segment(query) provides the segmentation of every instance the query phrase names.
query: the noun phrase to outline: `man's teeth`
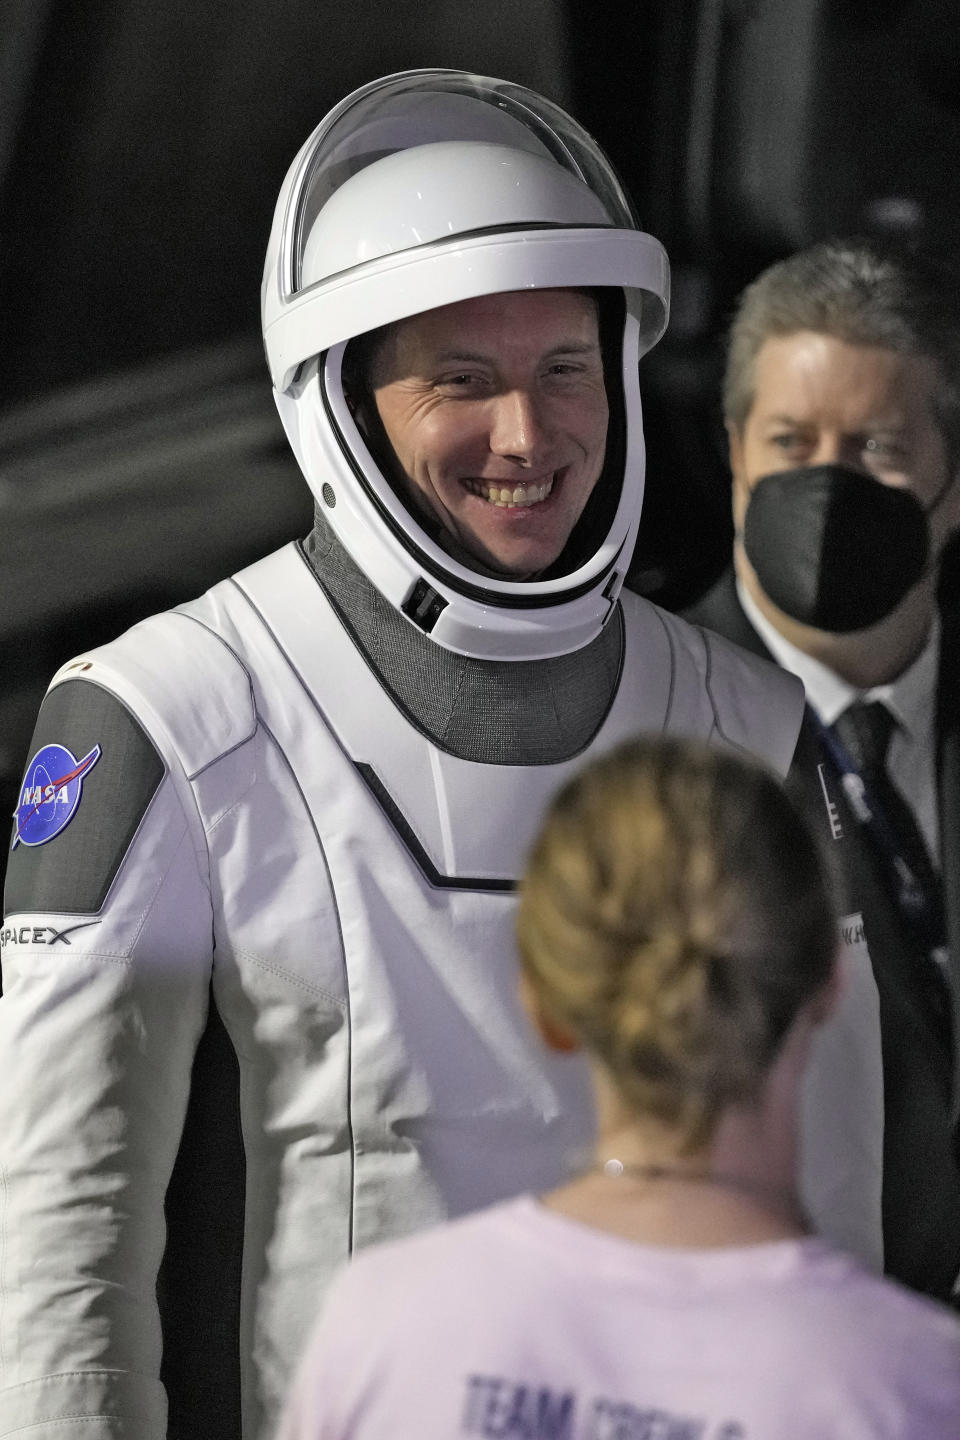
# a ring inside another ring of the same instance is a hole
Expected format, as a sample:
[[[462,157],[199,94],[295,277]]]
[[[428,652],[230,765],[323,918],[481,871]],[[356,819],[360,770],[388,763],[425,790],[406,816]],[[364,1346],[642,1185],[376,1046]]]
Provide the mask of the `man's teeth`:
[[[526,507],[543,501],[551,493],[554,482],[554,476],[539,484],[527,484],[511,486],[502,486],[476,481],[466,482],[472,493],[499,507]]]

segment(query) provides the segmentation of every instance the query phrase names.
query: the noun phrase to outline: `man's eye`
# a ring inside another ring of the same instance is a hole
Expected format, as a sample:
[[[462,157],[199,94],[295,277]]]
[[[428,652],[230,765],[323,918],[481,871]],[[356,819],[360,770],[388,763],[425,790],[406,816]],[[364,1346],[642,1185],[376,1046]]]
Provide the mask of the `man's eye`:
[[[602,372],[599,366],[595,367],[589,364],[573,360],[565,361],[559,360],[550,364],[545,373],[548,378],[553,379],[576,381],[584,380],[588,382],[601,379]]]
[[[898,441],[869,437],[864,442],[863,448],[865,455],[869,458],[882,463],[895,463],[902,462],[906,456],[906,447]]]
[[[783,450],[789,450],[797,448],[801,445],[802,441],[800,436],[791,432],[782,432],[769,437],[769,443],[776,448]]]
[[[470,372],[459,372],[441,378],[438,382],[439,386],[455,389],[464,389],[481,386],[483,378]]]

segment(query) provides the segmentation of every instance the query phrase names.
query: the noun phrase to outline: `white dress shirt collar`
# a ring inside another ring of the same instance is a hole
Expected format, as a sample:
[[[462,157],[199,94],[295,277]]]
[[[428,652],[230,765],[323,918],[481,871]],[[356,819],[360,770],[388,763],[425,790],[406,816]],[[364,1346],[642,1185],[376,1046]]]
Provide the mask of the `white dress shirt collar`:
[[[926,745],[932,733],[932,698],[935,694],[941,625],[936,614],[926,643],[920,654],[894,682],[859,691],[821,662],[802,651],[783,636],[765,616],[737,576],[736,583],[737,595],[748,620],[779,665],[797,675],[803,681],[808,701],[824,724],[833,724],[855,699],[882,700],[904,731],[919,744]]]

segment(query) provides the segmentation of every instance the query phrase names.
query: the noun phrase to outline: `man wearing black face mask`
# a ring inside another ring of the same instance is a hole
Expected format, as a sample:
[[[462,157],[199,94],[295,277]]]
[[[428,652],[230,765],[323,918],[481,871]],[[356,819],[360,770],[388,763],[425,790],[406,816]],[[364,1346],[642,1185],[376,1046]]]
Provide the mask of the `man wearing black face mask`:
[[[960,990],[960,666],[955,618],[937,608],[942,550],[960,523],[960,320],[956,291],[916,259],[893,256],[862,243],[824,243],[772,266],[743,294],[732,326],[724,398],[732,474],[736,538],[732,569],[695,609],[693,618],[775,660],[804,679],[808,713],[790,778],[817,811],[840,870],[847,912],[860,917],[879,996],[883,1073],[882,1211],[885,1269],[905,1283],[946,1300],[954,1292],[960,1264],[960,1166],[958,1162],[956,1044]]]

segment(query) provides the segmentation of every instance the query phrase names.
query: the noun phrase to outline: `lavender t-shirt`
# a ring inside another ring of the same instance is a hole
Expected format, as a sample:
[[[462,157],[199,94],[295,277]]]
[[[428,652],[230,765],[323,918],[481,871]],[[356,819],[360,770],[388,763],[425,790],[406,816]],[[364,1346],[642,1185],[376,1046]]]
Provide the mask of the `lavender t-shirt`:
[[[949,1312],[863,1270],[857,1262],[814,1238],[704,1251],[638,1245],[559,1216],[528,1196],[359,1256],[334,1284],[300,1369],[279,1440],[595,1440],[919,1440],[957,1440],[960,1435],[960,1325]]]

